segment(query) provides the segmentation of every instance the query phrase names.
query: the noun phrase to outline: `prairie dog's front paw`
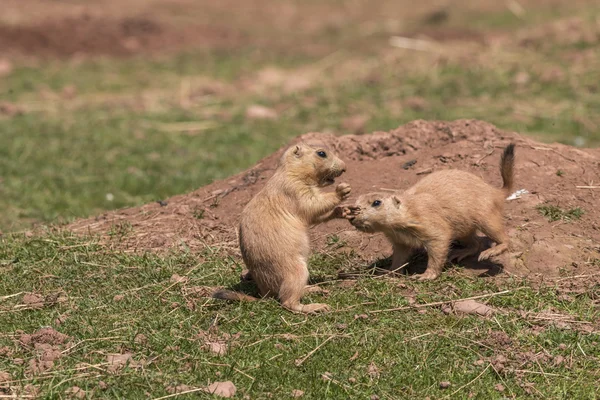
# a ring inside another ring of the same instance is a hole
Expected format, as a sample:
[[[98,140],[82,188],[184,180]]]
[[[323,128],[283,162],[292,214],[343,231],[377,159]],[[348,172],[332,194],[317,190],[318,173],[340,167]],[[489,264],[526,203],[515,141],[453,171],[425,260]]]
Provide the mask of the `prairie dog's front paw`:
[[[340,183],[336,188],[336,194],[341,201],[346,200],[349,196],[351,192],[351,187],[346,183]]]
[[[343,209],[343,217],[348,219],[352,219],[359,214],[361,210],[359,206],[345,206]]]

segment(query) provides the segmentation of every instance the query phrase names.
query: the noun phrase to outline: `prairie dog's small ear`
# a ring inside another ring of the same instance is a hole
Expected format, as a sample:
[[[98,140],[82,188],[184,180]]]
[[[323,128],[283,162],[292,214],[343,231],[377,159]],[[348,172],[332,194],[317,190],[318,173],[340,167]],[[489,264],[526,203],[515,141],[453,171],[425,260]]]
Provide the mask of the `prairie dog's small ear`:
[[[298,145],[296,145],[294,150],[293,152],[296,157],[298,157],[302,156],[302,148]]]
[[[394,195],[393,197],[392,195],[392,199],[395,206],[398,207],[401,205],[401,201],[398,197]]]

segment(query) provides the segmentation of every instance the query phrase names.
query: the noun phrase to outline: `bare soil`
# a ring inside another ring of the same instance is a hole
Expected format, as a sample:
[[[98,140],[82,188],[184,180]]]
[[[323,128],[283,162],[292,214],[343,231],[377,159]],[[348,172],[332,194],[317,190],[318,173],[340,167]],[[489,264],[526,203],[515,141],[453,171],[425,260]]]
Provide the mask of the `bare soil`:
[[[516,143],[516,189],[524,189],[530,192],[514,200],[506,201],[506,223],[511,242],[511,249],[495,262],[482,264],[467,259],[464,263],[468,270],[481,275],[495,275],[501,272],[521,276],[555,277],[564,274],[596,273],[600,268],[600,216],[598,205],[600,174],[600,149],[579,149],[559,144],[542,144],[513,132],[505,132],[486,122],[474,120],[460,120],[452,122],[432,122],[418,120],[391,131],[360,135],[335,136],[330,134],[308,133],[295,140],[310,138],[321,140],[336,150],[339,156],[347,162],[347,172],[337,181],[350,183],[353,191],[350,203],[358,194],[373,190],[406,189],[428,173],[442,169],[457,168],[475,173],[493,185],[501,186],[498,164],[502,148],[510,142]],[[239,215],[245,204],[261,189],[276,167],[282,148],[251,168],[226,180],[216,182],[190,193],[140,207],[119,210],[73,223],[66,228],[81,234],[100,235],[110,248],[134,252],[158,252],[179,251],[187,248],[199,253],[208,245],[239,258],[236,233]],[[389,257],[392,247],[379,235],[370,235],[358,232],[347,221],[339,220],[315,227],[311,232],[314,250],[332,253],[354,251],[366,264]],[[555,206],[565,211],[580,207],[584,212],[580,218],[562,219],[551,222],[539,211],[538,206]],[[335,246],[331,246],[333,235],[337,238]]]

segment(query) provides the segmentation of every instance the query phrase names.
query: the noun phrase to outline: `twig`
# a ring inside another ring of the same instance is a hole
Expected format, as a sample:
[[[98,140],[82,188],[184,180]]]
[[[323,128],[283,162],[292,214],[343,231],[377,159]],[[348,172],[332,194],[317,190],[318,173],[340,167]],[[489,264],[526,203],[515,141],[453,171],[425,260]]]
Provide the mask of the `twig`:
[[[587,355],[582,348],[579,342],[577,342],[577,345],[579,349],[586,358],[587,356]]]
[[[380,278],[394,273],[399,270],[404,268],[404,267],[408,266],[409,263],[408,262],[392,270],[384,270],[389,272],[385,273],[387,274],[378,275],[380,276],[375,276],[374,280],[375,279]]]
[[[455,391],[453,392],[448,396],[446,397],[450,398],[454,396],[457,393],[466,387],[470,385],[477,380],[488,370],[491,365],[492,364],[488,364],[484,370],[476,377],[472,380],[464,385],[460,387]]]
[[[305,361],[317,351],[329,341],[335,337],[337,335],[332,335],[329,337],[314,349],[310,352],[304,357],[295,361],[295,365],[297,366],[301,366]]]
[[[569,377],[563,375],[551,373],[528,370],[512,369],[511,368],[510,372],[527,373],[539,375],[543,375],[550,376],[560,377],[564,378],[569,379]]]
[[[152,399],[153,400],[159,400],[176,397],[182,395],[186,394],[191,393],[202,391],[206,391],[206,388],[194,388],[196,389],[192,389],[176,393],[160,397]]]
[[[368,313],[375,313],[395,311],[418,308],[428,307],[441,305],[451,303],[455,303],[460,301],[481,299],[500,295],[505,294],[519,290],[528,288],[530,287],[522,287],[512,290],[506,290],[498,292],[482,295],[458,299],[441,301],[423,304],[418,304],[414,305],[395,308],[370,311]]]
[[[581,189],[600,189],[600,186],[576,186],[576,188]]]
[[[25,293],[23,292],[19,292],[11,295],[8,295],[0,297],[0,301],[3,300],[5,300],[13,297],[20,296],[18,295]]]

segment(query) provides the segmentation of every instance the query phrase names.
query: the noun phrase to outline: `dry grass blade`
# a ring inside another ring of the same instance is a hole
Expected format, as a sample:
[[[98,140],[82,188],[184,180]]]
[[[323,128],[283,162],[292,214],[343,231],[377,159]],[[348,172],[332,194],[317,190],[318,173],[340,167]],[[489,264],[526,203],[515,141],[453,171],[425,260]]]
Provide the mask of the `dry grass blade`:
[[[178,396],[196,392],[205,391],[205,388],[194,388],[196,389],[192,389],[164,396],[151,399],[154,400],[161,400],[169,398],[177,397]]]
[[[1,301],[14,297],[18,296],[26,292],[20,292],[10,295],[8,295],[0,297],[0,301]]]
[[[319,345],[305,356],[303,358],[296,360],[295,364],[296,366],[300,366],[311,356],[323,346],[337,335],[331,335]]]
[[[455,394],[459,392],[463,389],[469,386],[479,379],[486,371],[490,368],[491,364],[488,364],[484,370],[477,376],[472,380],[464,385],[460,387],[449,395],[447,398],[452,398]]]

